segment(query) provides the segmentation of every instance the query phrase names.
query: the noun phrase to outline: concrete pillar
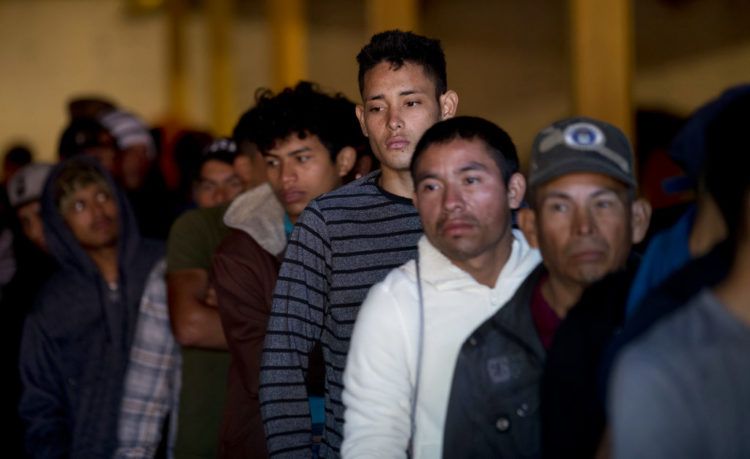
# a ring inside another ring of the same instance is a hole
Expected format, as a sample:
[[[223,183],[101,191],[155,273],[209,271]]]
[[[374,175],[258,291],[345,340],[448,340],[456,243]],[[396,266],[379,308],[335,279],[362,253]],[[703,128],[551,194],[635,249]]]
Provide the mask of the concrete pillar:
[[[273,88],[278,89],[296,84],[299,80],[308,78],[308,31],[306,15],[306,0],[266,0],[266,7],[271,34],[272,80]]]
[[[574,113],[599,118],[616,125],[632,138],[633,116],[632,96],[633,38],[632,0],[570,0],[570,5],[573,82],[573,103]]]
[[[187,118],[188,83],[185,47],[185,28],[186,6],[184,0],[167,0],[167,32],[168,52],[167,61],[168,65],[167,80],[168,105],[167,114],[167,119],[175,123],[184,122]]]
[[[417,0],[366,0],[366,20],[368,37],[376,33],[393,29],[400,29],[406,31],[413,31],[417,32],[419,28],[418,19],[418,4]]]
[[[212,0],[206,3],[207,12],[209,45],[208,49],[210,54],[209,59],[210,88],[212,111],[212,127],[217,135],[230,135],[235,122],[233,109],[234,85],[231,54],[231,41],[232,21],[231,12],[232,0]]]

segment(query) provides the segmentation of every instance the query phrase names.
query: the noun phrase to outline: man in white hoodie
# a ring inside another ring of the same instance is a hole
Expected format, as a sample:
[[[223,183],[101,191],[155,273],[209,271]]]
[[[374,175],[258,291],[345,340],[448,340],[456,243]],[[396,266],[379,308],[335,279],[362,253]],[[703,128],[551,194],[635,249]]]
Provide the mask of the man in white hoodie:
[[[436,124],[427,130],[417,145],[411,164],[411,173],[415,188],[415,203],[426,234],[419,241],[417,258],[390,272],[386,279],[371,289],[355,324],[344,376],[345,432],[342,455],[346,457],[405,457],[409,449],[412,457],[440,457],[444,424],[455,358],[463,342],[474,329],[506,303],[521,283],[540,261],[539,252],[530,248],[520,231],[512,229],[512,210],[520,206],[525,190],[525,180],[518,170],[517,151],[507,133],[489,121],[472,117],[456,117]]]

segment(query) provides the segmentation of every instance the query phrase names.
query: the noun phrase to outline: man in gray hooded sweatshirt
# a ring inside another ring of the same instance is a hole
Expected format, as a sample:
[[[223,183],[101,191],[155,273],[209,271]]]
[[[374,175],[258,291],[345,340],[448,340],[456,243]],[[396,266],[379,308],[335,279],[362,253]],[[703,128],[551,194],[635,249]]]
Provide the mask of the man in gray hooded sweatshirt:
[[[153,266],[163,255],[163,249],[159,243],[141,239],[130,207],[122,193],[95,159],[84,157],[75,157],[56,166],[47,182],[42,198],[42,212],[48,249],[60,265],[59,271],[44,285],[24,326],[20,362],[23,390],[19,411],[25,423],[27,451],[34,457],[104,458],[112,456],[117,444],[117,423],[129,353],[145,282]]]

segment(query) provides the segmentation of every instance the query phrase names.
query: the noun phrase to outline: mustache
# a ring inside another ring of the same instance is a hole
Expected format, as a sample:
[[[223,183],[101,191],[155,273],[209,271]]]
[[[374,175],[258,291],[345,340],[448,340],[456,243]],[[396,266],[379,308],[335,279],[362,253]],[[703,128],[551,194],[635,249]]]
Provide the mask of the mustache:
[[[446,225],[451,224],[457,223],[466,224],[474,226],[478,225],[479,223],[478,219],[472,215],[466,214],[461,214],[459,215],[444,215],[440,217],[436,223],[436,226],[439,231],[442,231]]]
[[[565,255],[575,255],[584,252],[593,251],[608,252],[609,247],[606,241],[599,237],[588,237],[575,240],[565,249]]]

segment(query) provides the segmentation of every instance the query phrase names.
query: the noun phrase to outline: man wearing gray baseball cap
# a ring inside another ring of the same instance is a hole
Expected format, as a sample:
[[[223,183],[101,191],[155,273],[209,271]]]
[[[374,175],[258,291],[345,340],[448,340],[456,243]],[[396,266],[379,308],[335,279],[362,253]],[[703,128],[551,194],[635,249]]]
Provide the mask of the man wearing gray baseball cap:
[[[636,197],[637,186],[631,145],[621,130],[608,123],[590,118],[576,117],[555,122],[537,135],[533,145],[526,198],[529,208],[519,211],[518,222],[530,244],[540,249],[544,262],[529,275],[510,301],[471,334],[462,347],[456,362],[446,422],[443,452],[445,457],[592,457],[596,451],[603,428],[603,411],[596,397],[596,374],[600,351],[621,321],[625,298],[635,264],[630,256],[631,247],[645,236],[650,216],[650,204]],[[552,421],[562,426],[565,435],[571,435],[570,444],[564,444],[557,424],[548,429]],[[562,408],[573,410],[562,424],[557,416]]]

